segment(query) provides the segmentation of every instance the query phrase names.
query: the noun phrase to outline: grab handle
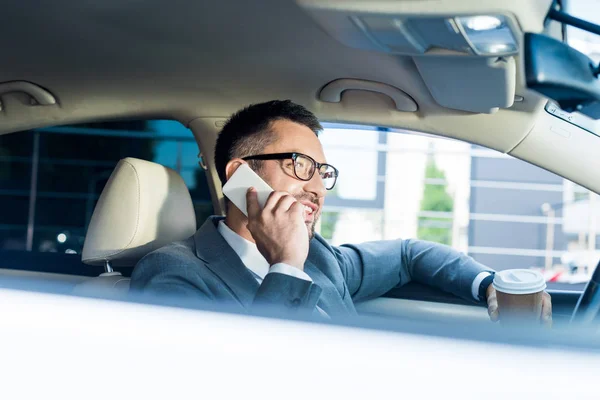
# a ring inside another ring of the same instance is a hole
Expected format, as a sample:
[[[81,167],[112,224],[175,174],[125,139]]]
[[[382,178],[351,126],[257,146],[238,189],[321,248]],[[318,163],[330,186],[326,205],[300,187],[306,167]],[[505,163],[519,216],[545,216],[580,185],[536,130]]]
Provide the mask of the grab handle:
[[[55,97],[45,89],[35,84],[24,81],[13,81],[9,82],[0,83],[0,96],[8,93],[19,92],[25,93],[35,100],[36,104],[44,106],[57,104]],[[2,104],[0,101],[0,110],[2,110]]]

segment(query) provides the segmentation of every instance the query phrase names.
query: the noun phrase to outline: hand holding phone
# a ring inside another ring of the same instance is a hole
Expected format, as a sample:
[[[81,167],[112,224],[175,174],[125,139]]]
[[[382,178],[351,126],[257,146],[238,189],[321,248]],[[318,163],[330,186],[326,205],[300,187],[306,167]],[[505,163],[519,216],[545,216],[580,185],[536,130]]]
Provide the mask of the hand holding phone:
[[[258,249],[270,265],[284,263],[303,270],[309,247],[309,234],[304,218],[304,212],[305,206],[288,193],[282,192],[276,192],[246,164],[242,164],[234,173],[223,187],[223,192],[235,206],[243,212],[248,218],[248,228],[254,239]],[[250,215],[249,216],[247,199],[251,200]],[[255,192],[249,192],[250,187],[254,188]]]
[[[309,234],[304,215],[305,206],[288,193],[279,191],[272,192],[262,210],[257,200],[257,191],[249,190],[247,194],[248,216],[248,222],[247,227],[255,241],[257,247],[260,252],[271,265],[283,263],[303,270],[309,248]]]

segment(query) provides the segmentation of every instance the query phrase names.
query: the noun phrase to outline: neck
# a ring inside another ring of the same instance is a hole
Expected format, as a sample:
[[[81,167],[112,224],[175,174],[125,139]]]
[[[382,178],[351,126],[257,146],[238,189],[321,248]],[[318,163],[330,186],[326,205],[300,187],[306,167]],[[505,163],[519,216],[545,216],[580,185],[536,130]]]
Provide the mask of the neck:
[[[244,215],[237,209],[233,210],[234,207],[230,207],[230,211],[229,209],[225,220],[225,224],[233,231],[245,239],[255,244],[255,241],[247,227],[248,220],[246,216]]]

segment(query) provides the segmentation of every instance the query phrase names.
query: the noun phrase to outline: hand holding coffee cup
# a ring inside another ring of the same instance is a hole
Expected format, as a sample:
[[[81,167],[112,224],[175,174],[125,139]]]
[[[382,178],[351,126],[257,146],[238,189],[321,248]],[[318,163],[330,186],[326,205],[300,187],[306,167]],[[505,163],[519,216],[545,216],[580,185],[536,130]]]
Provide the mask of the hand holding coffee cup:
[[[522,269],[514,269],[496,272],[490,294],[488,291],[488,305],[492,319],[499,319],[502,324],[520,324],[543,323],[551,326],[551,300],[549,294],[545,292],[546,284],[542,274],[534,270]]]

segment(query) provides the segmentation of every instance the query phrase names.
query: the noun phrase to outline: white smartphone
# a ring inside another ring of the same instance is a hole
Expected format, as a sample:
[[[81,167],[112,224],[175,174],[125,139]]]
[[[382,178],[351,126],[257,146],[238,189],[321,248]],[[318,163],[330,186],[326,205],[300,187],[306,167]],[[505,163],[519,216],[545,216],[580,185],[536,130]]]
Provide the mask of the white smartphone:
[[[231,202],[247,216],[247,209],[246,198],[247,192],[250,187],[254,187],[257,191],[259,205],[263,208],[270,194],[273,190],[269,185],[246,164],[241,164],[223,187],[222,192]]]

